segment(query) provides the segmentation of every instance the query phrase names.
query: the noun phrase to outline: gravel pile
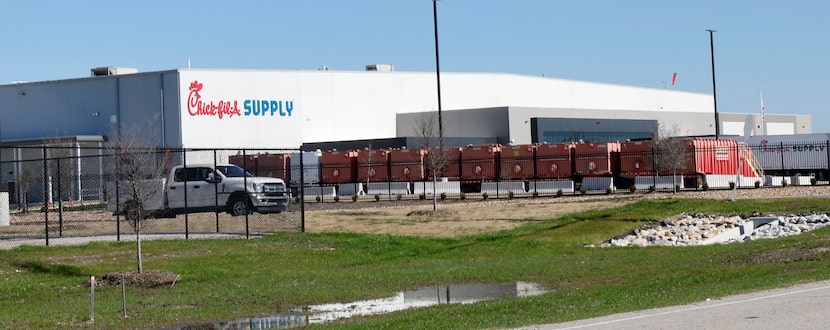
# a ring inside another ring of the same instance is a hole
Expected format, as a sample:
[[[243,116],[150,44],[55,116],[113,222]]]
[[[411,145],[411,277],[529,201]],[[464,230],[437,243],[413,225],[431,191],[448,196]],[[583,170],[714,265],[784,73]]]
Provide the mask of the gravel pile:
[[[801,233],[830,225],[830,217],[826,214],[816,214],[818,215],[780,217],[776,220],[766,225],[756,228],[752,234],[747,236],[747,239],[753,240],[763,238],[774,238],[801,234]]]
[[[747,216],[713,216],[702,214],[683,214],[676,217],[638,229],[628,234],[612,239],[605,243],[598,245],[602,247],[615,246],[683,246],[739,242],[765,238],[775,238],[800,234],[804,232],[830,225],[830,216],[823,214],[778,216],[775,220],[759,226],[750,232],[744,232],[724,240],[718,240],[718,236],[742,228],[751,228],[755,227],[747,224],[753,221]]]

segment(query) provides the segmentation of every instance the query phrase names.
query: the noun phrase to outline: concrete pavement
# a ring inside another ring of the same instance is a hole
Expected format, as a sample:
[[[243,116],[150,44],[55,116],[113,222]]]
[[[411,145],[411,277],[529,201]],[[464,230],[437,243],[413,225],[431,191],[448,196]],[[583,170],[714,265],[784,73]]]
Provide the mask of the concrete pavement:
[[[159,234],[155,233],[153,234],[142,234],[142,241],[159,240],[192,239],[213,239],[246,238],[245,234],[211,233],[192,233],[188,235],[181,233]],[[49,239],[49,246],[85,245],[92,242],[111,241],[117,241],[119,236],[113,235],[98,235],[94,236],[53,237]],[[0,240],[0,250],[6,250],[16,248],[20,246],[46,246],[46,238],[39,238],[37,239],[18,239]],[[135,234],[125,234],[120,236],[120,241],[135,241]],[[248,236],[255,239],[263,236],[259,234],[253,234]]]
[[[656,329],[830,329],[830,281],[822,281],[789,287],[738,295],[691,304],[624,313],[589,319],[553,324],[538,325],[520,328],[524,330],[573,329],[630,329],[635,330]]]

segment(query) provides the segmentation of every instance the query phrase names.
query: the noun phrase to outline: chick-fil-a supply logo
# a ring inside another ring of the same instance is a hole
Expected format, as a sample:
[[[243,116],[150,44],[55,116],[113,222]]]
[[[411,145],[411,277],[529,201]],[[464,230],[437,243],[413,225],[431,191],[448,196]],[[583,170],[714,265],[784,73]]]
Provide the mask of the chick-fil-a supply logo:
[[[290,116],[293,111],[293,101],[271,100],[244,100],[243,105],[245,110],[244,115],[247,116],[265,116],[267,115],[274,116],[278,115],[283,117]]]
[[[781,141],[778,145],[770,144],[768,140],[765,139],[760,141],[759,147],[761,152],[772,152],[776,153],[791,152],[824,152],[827,146],[819,142],[813,143],[808,142],[801,144],[797,143],[787,144]]]
[[[220,118],[238,116],[272,116],[291,117],[293,110],[293,101],[277,100],[254,100],[248,99],[241,102],[245,111],[243,113],[238,106],[240,102],[237,100],[229,101],[223,100],[206,102],[202,100],[200,92],[203,88],[203,84],[195,80],[190,85],[187,105],[188,113],[192,116],[214,116]]]
[[[192,116],[215,116],[221,119],[225,116],[232,117],[235,115],[241,116],[241,112],[237,106],[239,101],[228,101],[220,100],[215,103],[212,101],[205,103],[201,98],[200,92],[204,85],[196,80],[194,80],[190,85],[187,105],[188,113]]]

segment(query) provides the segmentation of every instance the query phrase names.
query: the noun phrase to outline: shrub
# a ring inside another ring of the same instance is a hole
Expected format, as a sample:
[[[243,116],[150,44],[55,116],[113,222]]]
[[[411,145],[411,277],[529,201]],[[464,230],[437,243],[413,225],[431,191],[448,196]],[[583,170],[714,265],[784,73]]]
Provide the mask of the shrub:
[[[301,202],[301,198],[299,197],[295,197],[294,200],[295,203],[298,204]]]
[[[400,201],[401,199],[402,201],[402,196],[401,194],[397,194],[396,196],[396,200]]]
[[[351,200],[354,202],[356,202],[358,199],[358,195],[356,194],[352,194],[351,196]]]
[[[538,191],[536,190],[535,189],[532,193],[532,197],[535,198],[537,198],[539,195]]]
[[[321,196],[320,197],[319,195],[315,197],[315,199],[318,203],[321,202],[322,199]]]
[[[585,188],[581,188],[580,191],[581,195],[585,195],[587,194],[587,190]]]
[[[650,185],[648,189],[649,191],[650,192],[654,192],[656,189],[655,185]]]
[[[338,202],[340,201],[340,197],[339,195],[335,195],[334,198],[334,202]]]
[[[508,199],[512,199],[516,196],[515,195],[513,191],[509,191],[508,194]]]
[[[787,180],[784,178],[782,178],[782,183],[781,181],[782,187],[786,187],[788,184]]]
[[[482,198],[485,200],[486,200],[490,197],[489,196],[486,192],[482,194]]]
[[[422,193],[420,194],[419,195],[419,200],[424,200],[426,199],[426,195]]]
[[[757,189],[758,187],[759,189],[761,185],[760,181],[755,181],[754,183],[754,187]]]
[[[702,189],[705,191],[709,190],[709,186],[708,183],[704,182],[702,185]]]
[[[446,200],[447,196],[448,195],[444,192],[443,191],[440,195],[440,199],[442,200]]]
[[[817,186],[817,178],[815,177],[811,177],[810,180],[811,185],[815,186],[816,184]]]
[[[562,189],[558,189],[556,193],[557,198],[558,197],[561,197],[563,195],[563,191]]]
[[[636,192],[637,188],[636,185],[632,185],[629,187],[629,191],[632,193]]]
[[[465,200],[466,198],[466,194],[463,192],[461,192],[459,196],[459,197],[461,200]]]

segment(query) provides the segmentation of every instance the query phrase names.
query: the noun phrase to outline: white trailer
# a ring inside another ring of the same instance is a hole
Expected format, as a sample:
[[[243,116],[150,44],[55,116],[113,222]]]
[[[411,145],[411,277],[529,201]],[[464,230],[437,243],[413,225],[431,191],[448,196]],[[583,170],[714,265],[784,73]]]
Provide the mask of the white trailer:
[[[826,133],[812,134],[772,135],[751,136],[748,140],[748,144],[766,174],[787,176],[799,174],[804,175],[814,174],[821,180],[828,178],[828,164],[830,164],[830,134]]]

